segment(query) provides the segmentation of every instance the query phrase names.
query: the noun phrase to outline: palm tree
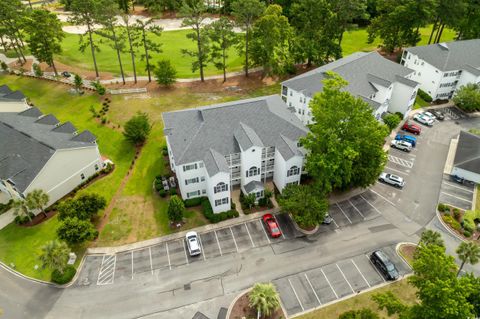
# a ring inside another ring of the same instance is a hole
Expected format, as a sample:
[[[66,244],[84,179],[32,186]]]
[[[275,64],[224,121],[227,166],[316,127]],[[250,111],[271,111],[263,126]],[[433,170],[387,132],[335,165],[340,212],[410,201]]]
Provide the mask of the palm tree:
[[[14,211],[14,215],[17,216],[21,217],[22,219],[25,217],[30,221],[32,220],[28,207],[25,200],[21,199],[17,199],[13,201],[12,206],[12,207]]]
[[[459,258],[462,262],[459,269],[457,273],[457,277],[459,275],[465,263],[469,263],[469,264],[473,265],[479,262],[480,260],[480,246],[472,242],[462,242],[457,249],[456,252],[457,253]]]
[[[269,283],[256,283],[253,288],[248,295],[249,301],[249,305],[257,310],[259,317],[269,316],[276,310],[280,307],[278,292],[276,290],[273,284]]]
[[[43,268],[47,267],[56,270],[58,270],[62,275],[66,267],[69,257],[70,252],[71,252],[69,248],[65,242],[61,242],[57,240],[49,241],[45,246],[42,247],[42,253],[39,258],[42,263]]]
[[[421,234],[421,238],[419,242],[419,246],[420,245],[422,244],[426,246],[431,245],[438,245],[436,246],[444,247],[444,242],[442,238],[441,239],[441,234],[432,230],[426,230]]]
[[[26,195],[26,204],[28,208],[28,209],[33,210],[37,209],[41,211],[44,215],[46,217],[48,216],[47,215],[44,209],[44,207],[48,204],[49,200],[49,197],[47,193],[40,189],[36,189]]]

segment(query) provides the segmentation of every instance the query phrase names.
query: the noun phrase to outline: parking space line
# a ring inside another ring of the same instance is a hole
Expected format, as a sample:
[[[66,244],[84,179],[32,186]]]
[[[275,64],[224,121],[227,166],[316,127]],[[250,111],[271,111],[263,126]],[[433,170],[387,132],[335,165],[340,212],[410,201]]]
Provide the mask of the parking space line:
[[[203,257],[204,261],[206,260],[206,256],[205,252],[201,238],[201,236],[199,233],[198,238],[199,236],[199,241],[202,252]]]
[[[187,265],[189,264],[187,253],[187,249],[186,247],[185,240],[182,239],[182,240],[184,251],[185,256]]]
[[[394,203],[393,203],[387,198],[381,194],[377,193],[377,192],[370,188],[370,191],[376,195],[380,197],[385,201],[394,207],[396,207]],[[371,206],[381,215],[382,215],[379,210],[374,207],[373,207],[374,206],[367,201],[362,195],[359,196]]]
[[[350,200],[349,198],[348,201],[352,206],[360,215],[364,220],[365,218],[365,217],[360,211]]]
[[[469,203],[471,204],[472,201],[471,200],[467,200],[465,199],[451,194],[441,191],[442,194],[458,199]]]
[[[223,255],[220,244],[219,243],[218,237],[216,232],[214,229],[214,232],[216,239],[220,254],[221,254],[222,257]]]
[[[384,277],[373,264],[370,259],[368,255],[365,255],[365,256],[369,262],[372,267],[375,271],[380,277],[383,281],[383,282],[387,282],[386,281]]]
[[[385,166],[386,169],[394,171],[400,174],[403,174],[408,176],[409,174],[409,173],[398,170],[387,166]]]
[[[354,294],[355,292],[353,288],[347,279],[345,275],[341,269],[338,265],[339,264],[335,264],[340,272],[343,278],[344,278],[348,285],[351,289]]]
[[[338,204],[337,202],[336,205],[347,219],[350,223],[351,225],[352,223],[352,222],[348,216],[347,216],[343,210]]]
[[[461,187],[457,185],[455,185],[451,183],[444,181],[442,182],[452,187],[454,187],[462,190],[473,194],[474,192],[475,191],[465,188]]]
[[[255,245],[252,238],[247,225],[248,224],[244,223],[245,226],[249,237],[253,248],[254,246],[255,248]]]
[[[239,251],[235,238],[233,231],[231,227],[229,227],[229,228],[231,232],[232,236],[236,249],[237,253],[239,252]]]
[[[169,253],[168,244],[166,241],[165,245],[166,243],[166,249],[168,260],[169,267],[170,271],[172,269],[171,264]]]
[[[262,222],[259,218],[258,220],[263,231],[267,239],[269,244],[271,244],[271,242],[266,232]]]
[[[322,268],[320,268],[320,270],[322,273],[327,282],[330,287],[336,298],[337,299],[339,298],[333,287],[325,274]]]
[[[282,238],[285,239],[284,233],[280,226],[280,225],[276,217],[273,215],[273,219],[274,218],[281,233]]]
[[[314,288],[313,287],[313,286],[310,281],[306,273],[304,273],[304,275],[307,281],[315,296],[320,305],[322,305],[322,303]]]
[[[351,261],[364,280],[367,283],[368,287],[372,287],[371,286],[366,279],[363,274],[360,270],[359,268],[353,260],[352,258]]]
[[[336,228],[340,228],[338,224],[336,222],[334,218],[330,215],[330,216],[332,219],[332,220],[334,223],[336,227]]]
[[[289,278],[288,277],[288,281],[294,293],[294,294],[302,309],[303,312],[305,310],[304,307],[301,302],[297,294],[297,293],[294,288]]]
[[[149,250],[150,262],[151,270],[152,276],[153,274],[153,265],[152,258],[151,247],[150,245]]]
[[[134,269],[133,266],[133,251],[131,251],[131,279],[133,280]]]

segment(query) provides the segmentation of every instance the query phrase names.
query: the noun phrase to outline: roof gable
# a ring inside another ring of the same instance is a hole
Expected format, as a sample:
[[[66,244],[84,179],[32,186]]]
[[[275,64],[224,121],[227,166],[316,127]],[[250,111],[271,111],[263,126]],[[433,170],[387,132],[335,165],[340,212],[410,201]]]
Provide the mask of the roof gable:
[[[457,147],[454,160],[454,166],[480,174],[480,136],[467,132],[461,131],[459,135]]]

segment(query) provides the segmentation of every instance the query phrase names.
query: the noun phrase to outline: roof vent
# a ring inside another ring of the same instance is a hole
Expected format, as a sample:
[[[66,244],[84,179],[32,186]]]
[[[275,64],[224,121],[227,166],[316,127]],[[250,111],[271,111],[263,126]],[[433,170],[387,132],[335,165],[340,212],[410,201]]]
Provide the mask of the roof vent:
[[[445,50],[449,50],[447,43],[443,42],[444,43],[440,43],[438,44],[441,48]]]

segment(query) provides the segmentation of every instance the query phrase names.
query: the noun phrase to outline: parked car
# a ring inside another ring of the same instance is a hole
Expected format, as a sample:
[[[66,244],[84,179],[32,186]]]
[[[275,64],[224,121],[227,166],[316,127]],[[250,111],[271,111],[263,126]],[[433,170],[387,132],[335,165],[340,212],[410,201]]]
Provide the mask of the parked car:
[[[475,183],[457,175],[451,175],[452,180],[460,184],[463,184],[474,185]]]
[[[379,271],[387,280],[396,280],[399,278],[399,274],[397,269],[393,263],[386,255],[383,251],[379,250],[376,250],[378,251],[374,251],[370,256],[370,259],[373,264]]]
[[[322,220],[322,224],[326,225],[330,225],[332,223],[333,219],[329,214],[328,212],[324,217],[323,222]]]
[[[433,115],[434,115],[437,120],[443,121],[445,117],[444,113],[438,110],[432,109],[428,109],[427,111]]]
[[[391,185],[398,188],[403,188],[405,184],[405,182],[403,178],[396,175],[383,172],[384,173],[381,173],[378,180],[381,182]]]
[[[433,120],[437,119],[436,118],[436,116],[432,113],[428,111],[427,111],[420,113],[422,116],[430,118]]]
[[[162,184],[165,191],[168,191],[170,188],[167,180],[162,180]]]
[[[416,135],[420,135],[421,133],[421,129],[418,125],[411,123],[407,121],[407,123],[406,121],[402,127],[402,130],[412,133]]]
[[[71,73],[70,73],[67,71],[63,71],[61,74],[62,76],[66,78],[70,78],[71,77]]]
[[[199,242],[197,233],[193,231],[189,231],[191,232],[187,232],[186,237],[187,246],[190,256],[197,256],[201,254],[201,248]]]
[[[412,148],[412,144],[406,141],[402,140],[392,140],[390,145],[394,148],[407,152],[410,152]]]
[[[413,118],[416,121],[422,124],[429,126],[433,126],[434,120],[431,118],[425,115],[421,114],[415,114]]]
[[[264,223],[270,236],[273,238],[276,238],[281,236],[282,234],[278,225],[275,218],[274,218],[272,214],[265,214],[262,218],[262,220]]]
[[[395,136],[395,140],[404,141],[409,142],[414,148],[416,145],[417,139],[415,137],[403,134],[398,134]]]
[[[171,176],[169,179],[169,181],[170,187],[175,188],[176,188],[176,184],[175,177]]]

